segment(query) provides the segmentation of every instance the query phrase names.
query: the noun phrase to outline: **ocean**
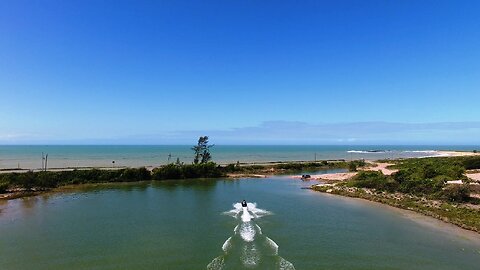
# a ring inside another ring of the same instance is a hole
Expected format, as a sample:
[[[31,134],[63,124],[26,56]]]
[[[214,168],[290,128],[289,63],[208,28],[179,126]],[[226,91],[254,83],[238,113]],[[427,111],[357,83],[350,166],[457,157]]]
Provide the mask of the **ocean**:
[[[25,169],[37,169],[42,167],[42,154],[48,154],[48,168],[87,167],[122,167],[157,166],[178,161],[186,163],[191,163],[193,159],[193,152],[189,145],[23,145],[7,146],[0,146],[0,169],[20,168]],[[415,157],[437,156],[442,154],[436,151],[443,150],[471,151],[475,149],[480,149],[480,146],[455,146],[413,145],[409,146],[355,145],[316,146],[312,145],[216,145],[211,149],[214,162],[221,164],[234,163],[238,161],[242,163],[256,163],[280,161],[305,161],[345,159],[343,160],[362,159],[370,160]]]

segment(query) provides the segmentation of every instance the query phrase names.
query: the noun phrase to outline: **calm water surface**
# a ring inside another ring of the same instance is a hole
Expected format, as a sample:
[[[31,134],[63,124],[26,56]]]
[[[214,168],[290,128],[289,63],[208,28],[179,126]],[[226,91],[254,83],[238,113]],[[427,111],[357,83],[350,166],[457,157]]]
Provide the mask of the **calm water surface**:
[[[95,188],[0,202],[0,269],[207,269],[207,265],[223,260],[225,269],[278,269],[277,264],[282,260],[289,262],[297,269],[477,269],[480,263],[480,239],[476,234],[460,232],[448,226],[440,226],[435,222],[420,223],[402,213],[380,205],[362,201],[323,194],[299,188],[308,184],[280,177],[270,179],[206,180],[132,184]],[[256,202],[257,218],[244,222],[241,213],[232,205],[244,198],[251,202]],[[249,259],[263,266],[255,268],[253,264],[244,263]]]
[[[173,162],[178,159],[182,162],[191,163],[193,158],[191,146],[187,145],[49,145],[16,145],[10,146],[0,145],[0,169],[12,168],[37,169],[42,167],[42,153],[48,153],[48,168],[55,168],[95,166],[156,166]],[[313,145],[217,145],[211,149],[215,163],[251,162],[312,160],[333,159],[367,159],[372,160],[394,158],[432,156],[439,155],[433,150],[459,150],[470,151],[480,148],[480,146],[448,146],[416,145],[412,146],[374,145],[356,146],[342,145],[317,146]]]

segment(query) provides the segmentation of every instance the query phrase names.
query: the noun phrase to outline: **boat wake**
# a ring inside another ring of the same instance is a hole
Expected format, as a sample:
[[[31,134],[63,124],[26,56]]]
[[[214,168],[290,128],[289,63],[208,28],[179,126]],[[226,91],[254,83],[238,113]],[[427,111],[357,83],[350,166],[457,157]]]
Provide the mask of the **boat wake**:
[[[289,262],[278,255],[278,245],[271,239],[263,235],[262,229],[255,221],[272,213],[266,210],[257,208],[256,203],[248,203],[246,208],[239,203],[235,203],[232,210],[222,213],[236,219],[238,223],[233,231],[234,234],[225,241],[222,246],[223,254],[210,262],[207,266],[207,270],[242,269],[258,269],[293,270],[295,269],[292,263]]]

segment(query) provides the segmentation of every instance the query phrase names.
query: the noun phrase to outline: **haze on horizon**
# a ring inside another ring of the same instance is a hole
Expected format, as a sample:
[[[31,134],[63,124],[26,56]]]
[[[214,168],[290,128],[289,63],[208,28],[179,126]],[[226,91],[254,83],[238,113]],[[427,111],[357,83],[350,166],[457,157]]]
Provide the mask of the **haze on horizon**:
[[[6,0],[0,2],[0,144],[190,144],[200,135],[209,135],[217,144],[480,144],[480,111],[477,104],[480,99],[480,21],[478,17],[479,1],[135,1],[30,1]]]

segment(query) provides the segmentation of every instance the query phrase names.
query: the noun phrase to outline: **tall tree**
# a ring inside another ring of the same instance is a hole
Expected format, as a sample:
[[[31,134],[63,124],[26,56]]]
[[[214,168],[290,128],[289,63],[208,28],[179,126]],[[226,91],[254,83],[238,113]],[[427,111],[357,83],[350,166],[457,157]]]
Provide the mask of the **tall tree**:
[[[208,136],[202,136],[200,137],[199,137],[197,145],[192,147],[192,149],[194,152],[194,164],[202,163],[206,163],[210,161],[212,157],[209,149],[215,145],[209,145],[208,138],[209,140]]]

